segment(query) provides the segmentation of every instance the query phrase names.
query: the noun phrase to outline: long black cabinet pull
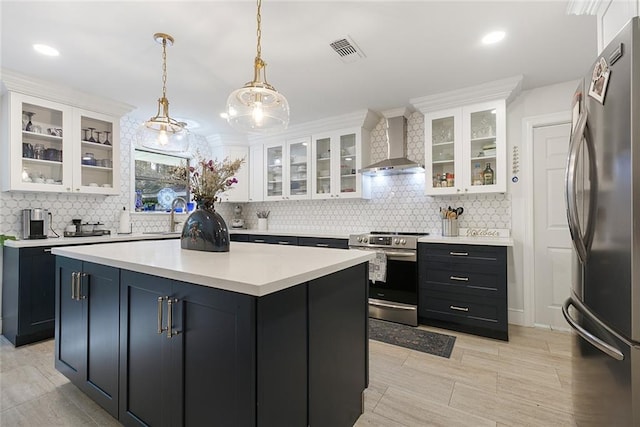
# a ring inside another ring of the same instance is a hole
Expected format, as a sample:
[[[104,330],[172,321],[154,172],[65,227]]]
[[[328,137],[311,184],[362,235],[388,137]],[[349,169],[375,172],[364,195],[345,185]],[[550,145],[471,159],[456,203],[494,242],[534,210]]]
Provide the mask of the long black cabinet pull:
[[[460,307],[452,305],[450,305],[450,309],[458,311],[468,312],[469,310],[469,308],[467,307]]]

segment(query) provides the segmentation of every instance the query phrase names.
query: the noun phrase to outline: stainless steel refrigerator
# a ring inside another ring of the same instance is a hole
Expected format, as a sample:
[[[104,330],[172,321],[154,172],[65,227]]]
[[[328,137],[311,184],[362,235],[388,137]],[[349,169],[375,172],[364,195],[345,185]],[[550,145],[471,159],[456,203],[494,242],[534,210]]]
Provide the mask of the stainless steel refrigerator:
[[[638,17],[631,20],[595,61],[574,96],[572,131],[566,177],[567,218],[575,250],[573,283],[570,297],[563,306],[563,314],[576,333],[573,349],[572,371],[566,385],[571,387],[574,411],[578,425],[591,426],[640,426],[640,21]]]

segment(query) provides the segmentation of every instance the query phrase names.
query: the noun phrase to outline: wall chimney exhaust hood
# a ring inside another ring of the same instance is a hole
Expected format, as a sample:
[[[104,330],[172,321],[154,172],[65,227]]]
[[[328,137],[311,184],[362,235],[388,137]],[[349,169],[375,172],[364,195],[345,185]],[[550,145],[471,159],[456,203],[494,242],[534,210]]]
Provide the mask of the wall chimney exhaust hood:
[[[387,158],[379,162],[370,165],[360,170],[363,175],[372,176],[406,174],[423,173],[425,170],[423,166],[407,158],[407,121],[408,109],[405,108],[382,112],[386,119],[386,130],[388,150]]]

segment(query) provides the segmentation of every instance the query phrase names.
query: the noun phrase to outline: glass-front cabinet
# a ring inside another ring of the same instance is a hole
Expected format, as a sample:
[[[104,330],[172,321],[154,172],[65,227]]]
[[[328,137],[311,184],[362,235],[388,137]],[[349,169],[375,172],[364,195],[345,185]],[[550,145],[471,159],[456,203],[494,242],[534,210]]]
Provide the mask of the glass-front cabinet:
[[[504,99],[467,106],[425,114],[425,164],[427,176],[425,189],[427,195],[471,193],[506,192],[506,120]]]
[[[361,129],[347,129],[330,133],[313,135],[313,141],[312,154],[314,174],[312,182],[312,197],[317,199],[340,198],[365,198],[369,197],[368,180],[364,182],[360,170],[363,166],[361,137]]]
[[[119,166],[119,120],[113,117],[86,111],[70,106],[14,92],[7,92],[3,100],[3,118],[4,130],[3,138],[8,137],[8,143],[3,144],[3,190],[49,192],[64,192],[106,194],[119,194],[119,173],[113,173]]]
[[[265,200],[285,200],[306,199],[310,198],[310,176],[309,172],[310,144],[310,138],[306,137],[292,139],[280,144],[266,144],[264,149],[265,161]]]

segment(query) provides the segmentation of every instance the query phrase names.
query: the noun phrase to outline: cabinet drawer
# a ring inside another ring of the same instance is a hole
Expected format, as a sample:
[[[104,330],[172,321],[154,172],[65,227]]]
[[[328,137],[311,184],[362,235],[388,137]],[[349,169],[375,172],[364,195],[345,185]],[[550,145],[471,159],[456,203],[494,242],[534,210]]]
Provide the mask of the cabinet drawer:
[[[506,308],[499,300],[488,298],[468,298],[462,295],[433,292],[425,292],[421,290],[419,299],[420,301],[420,316],[427,318],[431,318],[493,329],[501,325],[506,326]]]
[[[442,244],[419,244],[419,257],[425,262],[478,264],[485,265],[496,265],[504,260],[507,248],[498,246],[464,245]]]
[[[433,291],[449,292],[453,292],[471,295],[477,295],[491,297],[504,297],[506,293],[505,283],[501,275],[495,274],[478,273],[460,270],[454,271],[450,270],[432,269],[428,269],[420,282],[420,286]]]
[[[235,234],[231,233],[230,236],[230,241],[243,242],[248,242],[249,240],[249,235],[243,234]]]
[[[307,246],[324,247],[333,248],[348,249],[348,239],[326,238],[304,237],[298,237],[298,246]]]

